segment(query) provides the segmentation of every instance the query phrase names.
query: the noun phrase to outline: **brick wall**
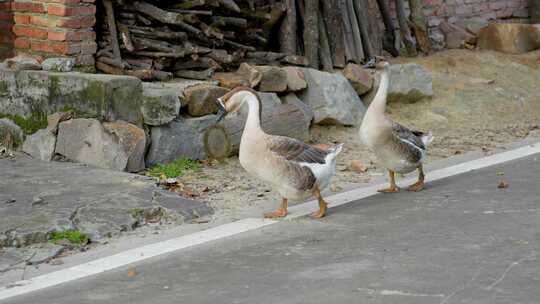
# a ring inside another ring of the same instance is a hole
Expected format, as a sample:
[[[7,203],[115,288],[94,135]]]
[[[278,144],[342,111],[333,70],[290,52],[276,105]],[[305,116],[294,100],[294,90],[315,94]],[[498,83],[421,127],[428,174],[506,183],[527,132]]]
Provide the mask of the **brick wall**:
[[[0,60],[11,57],[13,54],[13,44],[15,37],[12,31],[13,23],[13,15],[11,11],[11,0],[0,0]]]
[[[95,40],[95,34],[92,27],[95,23],[96,8],[92,0],[14,0],[11,6],[14,16],[14,22],[13,31],[16,36],[14,44],[17,53],[27,53],[40,55],[44,57],[75,57],[78,66],[93,66],[97,46]]]

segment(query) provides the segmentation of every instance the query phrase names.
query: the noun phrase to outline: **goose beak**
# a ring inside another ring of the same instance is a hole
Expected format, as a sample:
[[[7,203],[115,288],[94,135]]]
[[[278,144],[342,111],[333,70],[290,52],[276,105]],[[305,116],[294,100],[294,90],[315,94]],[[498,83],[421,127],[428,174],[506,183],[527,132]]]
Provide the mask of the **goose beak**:
[[[218,117],[215,123],[216,124],[220,122],[227,114],[225,107],[221,98],[218,98],[216,101],[216,102],[218,105],[218,110],[217,115]]]
[[[375,68],[376,62],[377,64],[377,59],[374,57],[367,61],[366,64],[363,65],[363,68],[369,69],[371,68]]]

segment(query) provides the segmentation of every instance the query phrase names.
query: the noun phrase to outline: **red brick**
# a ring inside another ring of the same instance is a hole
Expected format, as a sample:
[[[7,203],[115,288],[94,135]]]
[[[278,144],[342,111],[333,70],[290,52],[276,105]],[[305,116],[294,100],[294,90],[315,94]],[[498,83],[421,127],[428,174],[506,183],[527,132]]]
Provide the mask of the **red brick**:
[[[4,11],[8,11],[11,10],[12,3],[10,2],[1,2],[0,5],[0,10]]]
[[[96,53],[97,51],[97,45],[95,42],[92,42],[88,43],[83,43],[81,46],[81,54],[86,55],[91,55]]]
[[[47,12],[49,15],[60,16],[71,16],[78,15],[78,7],[72,7],[60,4],[49,4],[47,7]]]
[[[69,4],[76,4],[82,2],[79,0],[36,0],[38,1],[48,3],[52,3]]]
[[[39,13],[43,13],[45,12],[45,8],[42,3],[30,2],[15,2],[13,3],[12,4],[12,10],[18,12],[26,12]]]
[[[20,37],[15,39],[14,44],[15,48],[25,49],[29,49],[30,47],[30,41],[26,38],[25,38]]]
[[[53,41],[78,41],[80,40],[80,36],[77,32],[73,31],[49,31],[48,34],[48,38],[46,39]]]
[[[11,32],[12,30],[13,24],[11,23],[0,23],[0,32],[3,31],[7,31]]]
[[[76,57],[76,65],[79,66],[88,66],[93,65],[95,64],[95,60],[93,55],[80,55]]]
[[[56,25],[56,20],[52,18],[50,18],[45,15],[33,15],[31,16],[30,17],[30,23],[34,25],[46,27],[55,27]]]
[[[70,17],[68,18],[62,18],[57,20],[56,22],[56,26],[60,28],[65,28],[76,29],[81,28],[81,21],[82,17]]]
[[[8,35],[4,35],[0,36],[0,45],[5,44],[12,44],[15,38],[15,36],[11,34],[6,34]]]
[[[62,4],[49,4],[47,7],[47,11],[49,15],[60,16],[72,16],[91,15],[95,15],[96,11],[95,5],[86,5],[70,6]]]
[[[18,14],[14,16],[14,20],[16,24],[30,24],[30,15],[24,15]]]
[[[79,43],[67,42],[61,42],[51,41],[50,44],[52,48],[52,52],[50,53],[54,53],[64,55],[68,55],[77,54],[81,52],[81,46]]]
[[[53,53],[53,50],[49,42],[48,41],[36,40],[32,40],[30,41],[31,49],[32,51],[41,52]]]
[[[0,21],[4,21],[5,20],[9,21],[13,21],[13,14],[10,12],[8,12],[0,11]]]
[[[93,27],[96,21],[96,20],[95,16],[83,16],[85,17],[80,17],[80,28],[88,28]]]
[[[13,27],[13,31],[16,35],[20,37],[21,36],[39,39],[46,39],[47,37],[47,31],[43,29],[35,27],[29,26],[18,25],[14,25]]]

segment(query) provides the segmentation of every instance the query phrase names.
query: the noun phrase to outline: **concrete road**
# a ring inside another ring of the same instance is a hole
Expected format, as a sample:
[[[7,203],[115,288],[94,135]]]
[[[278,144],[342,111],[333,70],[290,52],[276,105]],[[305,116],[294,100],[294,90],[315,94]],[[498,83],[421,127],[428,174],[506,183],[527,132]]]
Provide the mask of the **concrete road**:
[[[11,299],[4,303],[50,303],[61,304],[84,303],[173,303],[178,304],[281,303],[379,303],[383,304],[462,303],[486,304],[507,303],[536,304],[540,303],[540,183],[540,154],[515,161],[431,183],[425,191],[418,193],[401,193],[375,196],[332,209],[327,217],[321,220],[305,218],[284,221],[278,224],[158,258],[147,260],[139,264]],[[506,189],[497,189],[500,179],[506,180],[510,186]]]

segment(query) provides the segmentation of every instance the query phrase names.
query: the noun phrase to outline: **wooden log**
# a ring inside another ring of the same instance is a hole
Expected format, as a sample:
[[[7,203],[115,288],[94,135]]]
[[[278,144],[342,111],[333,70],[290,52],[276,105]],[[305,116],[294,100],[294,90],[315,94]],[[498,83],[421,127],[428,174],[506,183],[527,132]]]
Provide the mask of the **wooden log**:
[[[287,9],[286,15],[281,25],[279,32],[280,52],[289,54],[294,55],[297,51],[297,23],[296,4],[295,0],[285,0],[285,4]]]
[[[125,12],[121,12],[120,11],[119,16],[125,19],[136,19],[136,14],[134,13]]]
[[[219,23],[224,25],[222,26],[232,26],[240,28],[247,28],[247,20],[244,18],[234,17],[214,16],[210,18],[213,23]]]
[[[108,65],[122,69],[123,69],[127,66],[121,61],[119,61],[116,59],[103,56],[97,58],[97,61],[104,63]]]
[[[174,8],[183,9],[193,9],[191,8],[202,6],[206,4],[206,1],[204,0],[192,0],[190,1],[183,1],[183,3],[173,5],[172,7]]]
[[[170,44],[164,41],[156,40],[147,38],[133,37],[133,41],[137,47],[137,49],[147,49],[159,51],[164,52],[175,52],[175,48]]]
[[[408,24],[404,4],[403,0],[396,0],[396,9],[397,17],[403,42],[405,46],[408,56],[416,56],[417,54],[416,48],[416,44],[412,36]]]
[[[359,26],[365,55],[368,59],[372,58],[375,54],[370,38],[370,34],[368,31],[368,20],[367,15],[365,12],[367,8],[365,1],[359,0],[354,0],[353,3]]]
[[[100,61],[96,61],[96,69],[107,74],[118,75],[124,75],[124,70],[120,68],[109,65]]]
[[[318,20],[319,0],[305,0],[305,8],[304,31],[304,40],[305,56],[309,62],[309,66],[315,69],[319,69],[319,37]]]
[[[202,71],[186,70],[181,70],[175,71],[174,75],[178,77],[183,78],[201,80],[210,80],[214,74],[215,70],[211,68]]]
[[[277,61],[278,61],[284,58],[287,54],[283,53],[269,52],[259,51],[255,51],[253,52],[247,52],[245,56],[246,58],[253,59],[258,59],[262,61],[272,62]]]
[[[390,53],[391,55],[395,57],[399,56],[400,43],[398,37],[396,29],[392,20],[388,6],[386,0],[376,0],[385,26],[385,30],[383,38],[383,49]]]
[[[216,70],[218,70],[222,68],[219,63],[214,60],[214,59],[207,57],[201,57],[196,60],[188,61],[177,61],[174,65],[174,70],[178,70],[199,69],[205,69],[212,68]]]
[[[240,7],[236,4],[234,0],[219,0],[219,1],[225,8],[234,12],[239,13],[241,12]]]
[[[309,64],[308,60],[303,56],[297,55],[288,55],[286,56],[280,60],[281,63],[286,64],[300,66],[308,66]]]
[[[212,16],[213,14],[214,13],[210,10],[195,10],[177,9],[171,9],[171,11],[182,14],[197,15]]]
[[[139,14],[138,13],[136,17],[137,21],[138,21],[147,26],[152,25],[152,22],[148,19],[146,17],[142,16]]]
[[[208,37],[213,37],[218,39],[221,40],[224,38],[224,34],[220,33],[218,29],[208,25],[203,22],[200,22],[199,24],[204,34]]]
[[[329,72],[333,71],[332,55],[331,54],[326,26],[321,12],[319,11],[318,21],[319,35],[319,43],[320,47],[319,50],[319,57],[323,70]]]
[[[410,19],[412,26],[414,34],[418,43],[419,48],[423,53],[428,54],[431,52],[431,45],[428,34],[428,30],[427,21],[425,16],[423,12],[423,8],[422,1],[416,0],[409,0],[410,12]],[[537,1],[530,1],[533,2],[539,2]]]
[[[369,10],[366,15],[367,19],[367,24],[369,36],[369,39],[375,55],[382,56],[383,47],[382,45],[382,41],[384,30],[384,26],[381,22],[380,15],[378,14],[378,10],[373,11]],[[368,5],[373,0],[360,0],[363,4],[361,6],[370,9],[372,8]]]
[[[134,2],[134,8],[138,11],[151,17],[163,23],[176,25],[178,26],[187,32],[192,34],[196,36],[202,34],[202,31],[188,24],[184,21],[183,15],[177,13],[165,11],[155,6],[148,3],[142,2]]]
[[[353,0],[346,0],[346,5],[351,26],[353,42],[353,49],[355,56],[353,62],[359,63],[364,60],[365,56],[363,49],[363,44],[362,42],[360,29],[354,7]]]
[[[349,11],[347,10],[346,1],[348,0],[340,0],[342,10],[343,22],[343,34],[344,48],[345,62],[355,61],[356,53],[354,44],[354,40],[352,32],[352,26],[350,20]]]
[[[96,57],[103,57],[114,58],[114,55],[112,53],[112,47],[108,46],[102,48],[96,53]]]
[[[228,45],[245,50],[249,51],[253,51],[257,50],[253,47],[251,46],[249,46],[232,41],[227,39],[223,39],[223,42]]]
[[[129,58],[124,59],[133,67],[135,67],[141,69],[151,69],[153,65],[153,60],[151,59],[130,58]]]
[[[338,0],[324,0],[326,1],[321,1],[323,18],[327,27],[328,39],[331,52],[333,65],[342,69],[345,65],[345,47],[343,31],[343,21],[342,6],[341,8],[342,1]]]
[[[184,41],[188,39],[187,33],[183,32],[172,31],[166,28],[158,28],[148,27],[132,26],[128,26],[131,33],[135,35],[149,38],[160,39],[172,40],[179,41]]]
[[[529,11],[531,19],[531,23],[536,24],[536,23],[540,23],[540,3],[539,1],[531,0],[533,1],[529,1]]]
[[[135,48],[133,45],[128,27],[119,23],[118,26],[118,28],[120,32],[120,36],[125,47],[127,51],[132,52],[136,49]]]
[[[106,11],[107,18],[107,22],[110,34],[110,41],[115,59],[117,62],[121,62],[121,56],[120,49],[118,41],[118,37],[115,18],[114,15],[114,9],[111,0],[102,0]]]
[[[186,56],[186,53],[178,52],[173,53],[161,52],[141,51],[137,51],[132,54],[139,56],[154,58],[163,58],[161,57],[170,58],[181,58]]]
[[[209,53],[204,56],[206,56],[220,63],[225,64],[229,64],[233,62],[233,56],[229,54],[228,54],[226,50],[218,49],[214,49]]]

